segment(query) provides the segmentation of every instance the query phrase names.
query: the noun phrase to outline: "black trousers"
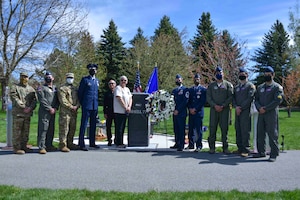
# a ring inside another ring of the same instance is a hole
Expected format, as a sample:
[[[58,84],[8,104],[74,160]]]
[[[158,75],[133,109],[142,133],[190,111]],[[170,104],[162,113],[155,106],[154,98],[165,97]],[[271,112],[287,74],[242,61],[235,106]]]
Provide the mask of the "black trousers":
[[[110,142],[112,142],[112,133],[111,129],[113,120],[115,124],[115,116],[112,112],[112,114],[107,114],[106,124],[106,128],[107,140]]]
[[[123,142],[123,138],[126,125],[127,120],[127,116],[128,115],[124,114],[115,113],[115,144],[117,145],[121,145],[125,144]]]

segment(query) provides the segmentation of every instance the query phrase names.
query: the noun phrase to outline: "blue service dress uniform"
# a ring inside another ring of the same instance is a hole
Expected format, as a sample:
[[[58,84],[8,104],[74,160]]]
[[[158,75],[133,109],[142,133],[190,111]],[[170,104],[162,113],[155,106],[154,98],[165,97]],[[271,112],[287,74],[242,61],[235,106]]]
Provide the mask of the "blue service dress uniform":
[[[175,106],[175,110],[179,111],[178,112],[178,116],[173,114],[173,126],[175,137],[175,147],[179,150],[183,150],[185,142],[185,128],[187,113],[187,105],[189,97],[189,89],[182,85],[178,87],[174,89],[173,88],[172,95],[174,96]]]
[[[188,118],[189,130],[188,134],[189,142],[189,148],[193,149],[194,147],[195,142],[196,144],[196,148],[198,148],[202,149],[202,131],[204,112],[204,108],[206,101],[206,88],[200,85],[196,86],[194,86],[189,89],[189,95],[188,108],[191,109],[193,108],[196,109],[196,114],[192,115],[194,114],[189,113],[189,120]]]
[[[82,114],[80,130],[79,137],[79,144],[80,148],[85,148],[85,146],[84,137],[87,126],[88,121],[89,119],[89,126],[90,124],[89,133],[89,142],[90,146],[95,146],[95,139],[96,125],[97,121],[96,120],[98,112],[98,94],[99,80],[89,75],[90,76],[83,77],[81,80],[78,90],[78,96],[79,100],[82,110]]]
[[[259,114],[258,118],[257,129],[257,142],[258,152],[261,156],[265,156],[265,138],[267,133],[269,137],[269,142],[271,150],[270,154],[270,158],[275,158],[279,155],[278,134],[278,108],[283,99],[283,87],[279,84],[273,81],[269,85],[265,83],[258,86],[257,91],[255,97],[255,105],[258,110],[262,107],[265,107],[266,112],[263,114]]]

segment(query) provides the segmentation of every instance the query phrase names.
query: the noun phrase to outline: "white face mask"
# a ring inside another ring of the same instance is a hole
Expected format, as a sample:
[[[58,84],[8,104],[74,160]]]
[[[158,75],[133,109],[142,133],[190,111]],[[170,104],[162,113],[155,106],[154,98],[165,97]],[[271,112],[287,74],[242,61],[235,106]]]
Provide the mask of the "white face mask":
[[[67,78],[66,81],[68,84],[73,84],[74,79],[72,78]]]

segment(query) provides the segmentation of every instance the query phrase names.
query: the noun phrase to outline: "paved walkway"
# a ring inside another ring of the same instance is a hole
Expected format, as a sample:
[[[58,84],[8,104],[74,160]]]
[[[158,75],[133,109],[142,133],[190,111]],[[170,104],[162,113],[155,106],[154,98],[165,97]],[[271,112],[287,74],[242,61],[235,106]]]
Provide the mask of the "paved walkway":
[[[68,153],[56,152],[50,152],[45,155],[38,154],[38,149],[34,146],[34,153],[30,153],[23,155],[14,155],[11,150],[4,150],[5,143],[0,145],[0,185],[12,185],[24,188],[79,189],[113,191],[146,192],[151,190],[160,191],[209,191],[207,190],[229,191],[234,189],[247,192],[254,191],[261,191],[265,192],[300,189],[300,151],[286,151],[281,153],[276,162],[272,163],[267,161],[267,157],[257,159],[249,157],[243,158],[237,155],[225,155],[222,153],[218,153],[211,155],[205,152],[190,152],[186,151],[180,152],[167,148],[169,145],[173,145],[173,138],[160,135],[154,135],[150,140],[150,147],[144,148],[135,148],[118,149],[113,146],[108,148],[105,142],[98,142],[102,149],[91,149],[87,152],[81,151],[72,151]]]

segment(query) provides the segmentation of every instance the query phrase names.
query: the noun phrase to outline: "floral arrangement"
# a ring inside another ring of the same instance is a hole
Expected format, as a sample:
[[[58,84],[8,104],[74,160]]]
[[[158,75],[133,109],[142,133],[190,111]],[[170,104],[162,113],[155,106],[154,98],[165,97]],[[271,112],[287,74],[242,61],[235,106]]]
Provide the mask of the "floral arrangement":
[[[147,102],[145,106],[146,108],[146,112],[149,113],[151,121],[158,122],[167,119],[172,115],[175,108],[174,96],[169,94],[167,91],[163,90],[159,90],[154,93],[150,95],[146,98]]]

